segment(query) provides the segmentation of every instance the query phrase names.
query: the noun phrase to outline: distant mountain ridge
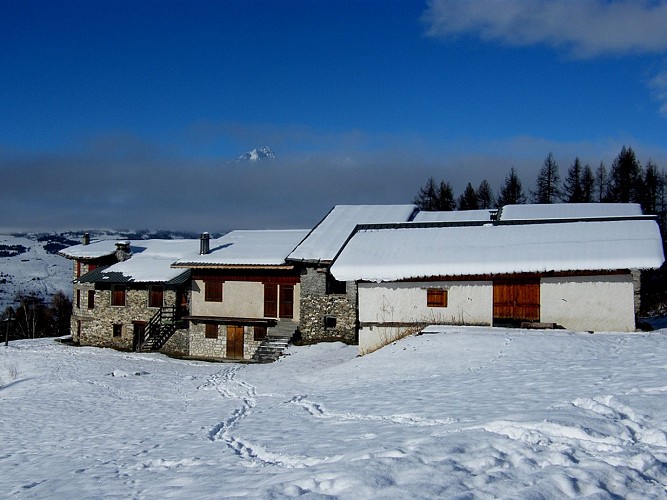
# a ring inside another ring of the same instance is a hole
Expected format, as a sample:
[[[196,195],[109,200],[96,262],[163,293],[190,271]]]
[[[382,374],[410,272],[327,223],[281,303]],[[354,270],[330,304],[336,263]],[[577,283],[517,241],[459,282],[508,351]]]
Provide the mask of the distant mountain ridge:
[[[255,162],[269,160],[275,160],[276,158],[275,154],[268,145],[263,147],[250,150],[252,151],[247,152],[240,156],[235,160],[238,162]]]

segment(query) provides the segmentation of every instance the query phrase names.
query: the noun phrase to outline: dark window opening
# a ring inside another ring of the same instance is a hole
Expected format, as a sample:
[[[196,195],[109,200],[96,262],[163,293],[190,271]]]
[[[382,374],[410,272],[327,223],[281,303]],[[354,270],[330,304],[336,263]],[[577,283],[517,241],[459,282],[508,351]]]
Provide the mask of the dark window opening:
[[[88,293],[88,298],[87,305],[88,309],[94,309],[95,297],[95,291],[93,290],[89,290]]]
[[[329,274],[327,274],[326,287],[326,294],[347,294],[347,282],[343,281],[339,281]]]
[[[254,341],[261,341],[267,338],[267,327],[265,326],[254,326]]]
[[[337,319],[336,316],[328,315],[324,317],[324,322],[326,330],[327,329],[332,329],[336,328],[337,323]]]
[[[205,338],[210,339],[218,339],[218,331],[219,329],[217,324],[207,323],[205,326]]]
[[[122,336],[122,324],[114,324],[113,327],[113,337],[117,338]]]

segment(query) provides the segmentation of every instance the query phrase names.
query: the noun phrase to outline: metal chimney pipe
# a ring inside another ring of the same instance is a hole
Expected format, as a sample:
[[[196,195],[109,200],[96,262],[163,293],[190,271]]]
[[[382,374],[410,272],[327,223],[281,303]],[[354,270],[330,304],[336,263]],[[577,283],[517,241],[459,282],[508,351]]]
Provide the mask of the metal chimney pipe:
[[[90,234],[88,233],[84,233],[82,239],[82,241],[83,245],[87,245],[90,244]]]
[[[208,232],[205,232],[201,234],[200,239],[200,255],[205,255],[210,253],[210,236]]]

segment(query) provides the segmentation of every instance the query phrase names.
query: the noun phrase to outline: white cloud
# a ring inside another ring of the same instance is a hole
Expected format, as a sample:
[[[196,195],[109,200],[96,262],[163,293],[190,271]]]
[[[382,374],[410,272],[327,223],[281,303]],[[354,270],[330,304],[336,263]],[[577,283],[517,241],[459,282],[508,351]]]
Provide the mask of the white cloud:
[[[660,112],[662,116],[667,118],[667,67],[666,67],[649,81],[649,85],[654,97],[660,104]]]
[[[662,53],[667,51],[667,1],[619,0],[615,1],[595,0],[431,0],[423,18],[428,26],[428,35],[435,37],[451,37],[470,35],[515,46],[545,45],[565,49],[574,57],[587,58],[603,55],[614,55],[634,53]]]

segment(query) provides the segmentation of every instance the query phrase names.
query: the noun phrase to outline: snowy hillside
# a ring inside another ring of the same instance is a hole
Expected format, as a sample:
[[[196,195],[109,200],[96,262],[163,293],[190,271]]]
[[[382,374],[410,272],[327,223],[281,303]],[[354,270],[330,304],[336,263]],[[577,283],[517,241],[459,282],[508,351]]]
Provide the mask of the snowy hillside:
[[[0,454],[0,490],[9,496],[37,498],[291,498],[572,498],[667,498],[667,329],[651,333],[599,334],[451,327],[437,333],[408,338],[359,359],[356,348],[335,343],[289,348],[289,356],[269,365],[219,364],[171,359],[159,354],[132,354],[103,349],[66,347],[52,340],[18,341],[0,349],[0,376],[5,384],[0,390],[2,450]]]
[[[57,291],[63,291],[71,300],[72,290],[72,261],[57,255],[58,250],[81,243],[82,232],[68,232],[64,233],[48,233],[0,234],[0,315],[9,306],[14,306],[16,294],[35,294],[47,300]],[[92,239],[146,239],[151,238],[164,239],[193,238],[197,235],[165,231],[131,231],[95,230],[89,232]]]
[[[63,247],[62,241],[71,241],[66,245],[77,244],[75,240],[69,240],[65,237],[60,239],[45,235],[0,235],[0,314],[5,311],[6,307],[15,305],[16,294],[34,294],[46,298],[61,290],[70,298],[72,293],[72,263],[66,259],[57,255],[56,252]]]

